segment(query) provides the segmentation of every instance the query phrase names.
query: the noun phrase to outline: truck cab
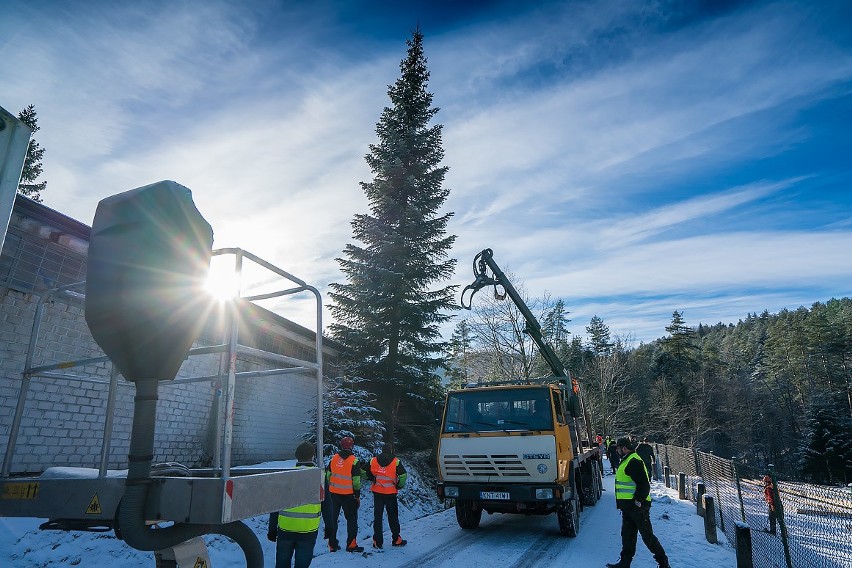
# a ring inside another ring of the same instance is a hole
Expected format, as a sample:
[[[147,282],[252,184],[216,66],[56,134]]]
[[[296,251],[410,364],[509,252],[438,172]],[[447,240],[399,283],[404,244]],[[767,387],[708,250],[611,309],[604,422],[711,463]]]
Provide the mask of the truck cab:
[[[478,528],[482,513],[558,514],[561,533],[574,537],[579,525],[579,512],[583,504],[595,504],[600,495],[600,474],[596,448],[580,449],[574,423],[569,411],[569,390],[559,377],[551,377],[536,383],[478,386],[451,391],[447,395],[442,416],[438,452],[438,497],[454,500],[459,524],[464,529]]]

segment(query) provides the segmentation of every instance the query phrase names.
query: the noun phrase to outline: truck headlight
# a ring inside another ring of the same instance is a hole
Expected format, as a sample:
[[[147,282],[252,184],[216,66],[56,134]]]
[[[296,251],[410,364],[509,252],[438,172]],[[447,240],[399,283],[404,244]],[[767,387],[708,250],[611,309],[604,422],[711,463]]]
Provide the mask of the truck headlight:
[[[444,489],[444,493],[446,497],[451,498],[456,498],[459,496],[459,492],[458,487],[450,486],[445,486]]]
[[[542,488],[540,489],[536,489],[535,493],[536,499],[543,500],[549,500],[553,498],[553,490],[549,488]]]

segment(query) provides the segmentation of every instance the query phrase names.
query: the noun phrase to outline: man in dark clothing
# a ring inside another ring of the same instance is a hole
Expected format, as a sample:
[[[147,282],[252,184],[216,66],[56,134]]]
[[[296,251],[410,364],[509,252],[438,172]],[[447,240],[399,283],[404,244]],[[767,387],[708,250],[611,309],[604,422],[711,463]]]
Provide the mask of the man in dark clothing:
[[[289,568],[295,555],[295,568],[308,568],[311,563],[320,521],[321,503],[314,503],[281,510],[283,511],[270,513],[267,538],[271,541],[276,542],[276,568]],[[316,467],[313,461],[315,453],[313,445],[307,442],[302,442],[296,449],[297,468]],[[323,497],[321,488],[320,493],[321,502]]]
[[[629,568],[636,551],[637,533],[642,536],[643,541],[652,553],[660,568],[670,568],[667,556],[661,544],[654,534],[650,519],[650,511],[651,503],[649,478],[642,459],[635,453],[633,443],[627,438],[620,438],[616,443],[616,447],[622,459],[616,473],[615,486],[617,508],[622,512],[622,526],[621,530],[622,548],[620,559],[617,563],[606,564],[608,568]]]
[[[380,455],[371,459],[369,466],[365,473],[372,482],[372,488],[374,503],[374,528],[373,547],[379,549],[383,548],[383,510],[387,509],[388,521],[392,537],[392,546],[403,546],[408,543],[400,536],[400,525],[398,517],[398,509],[397,492],[405,485],[407,478],[407,473],[400,460],[385,449]]]
[[[611,440],[610,441],[607,448],[607,456],[611,466],[612,474],[615,474],[619,465],[620,461],[620,456],[618,452],[616,442]]]
[[[354,441],[349,435],[340,439],[340,451],[332,457],[326,469],[326,478],[329,484],[329,495],[331,499],[332,507],[330,525],[327,529],[329,550],[333,553],[341,549],[337,539],[338,518],[342,508],[347,524],[346,552],[363,552],[364,548],[357,544],[358,519],[357,514],[360,503],[361,467],[353,453]]]
[[[654,466],[655,462],[654,449],[645,437],[636,447],[636,452],[642,459],[645,465],[649,475],[649,479],[654,479],[656,478]]]

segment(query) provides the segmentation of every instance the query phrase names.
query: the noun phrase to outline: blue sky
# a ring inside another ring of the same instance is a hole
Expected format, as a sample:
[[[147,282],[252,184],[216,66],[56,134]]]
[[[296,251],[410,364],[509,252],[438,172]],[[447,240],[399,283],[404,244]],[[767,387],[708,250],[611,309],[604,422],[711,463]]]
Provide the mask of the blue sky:
[[[6,0],[0,24],[0,105],[14,113],[34,103],[39,117],[47,205],[89,224],[102,197],[170,178],[192,189],[196,204],[214,228],[216,247],[239,246],[320,287],[343,279],[334,260],[351,240],[351,217],[368,209],[358,182],[371,179],[363,158],[375,136],[375,125],[415,24],[423,30],[438,122],[443,123],[448,211],[456,212],[448,230],[459,237],[452,255],[459,260],[455,283],[469,284],[473,254],[484,248],[533,295],[562,297],[573,320],[569,328],[580,336],[593,315],[601,317],[613,333],[643,342],[662,336],[674,310],[682,311],[687,324],[735,322],[753,311],[789,309],[852,294],[852,5],[848,2],[622,1],[508,2],[314,2],[262,1],[38,2]],[[298,301],[279,312],[313,328],[311,310]]]

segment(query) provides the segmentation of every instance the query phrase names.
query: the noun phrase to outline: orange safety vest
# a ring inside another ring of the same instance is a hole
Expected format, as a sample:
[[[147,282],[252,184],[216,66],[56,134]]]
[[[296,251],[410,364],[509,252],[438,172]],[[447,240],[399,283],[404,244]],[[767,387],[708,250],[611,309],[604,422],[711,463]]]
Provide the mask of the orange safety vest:
[[[354,494],[352,475],[352,467],[356,460],[355,456],[351,455],[345,459],[341,458],[339,454],[335,454],[329,465],[331,473],[329,481],[329,492],[337,494]]]
[[[396,472],[397,465],[399,462],[398,458],[394,458],[388,466],[381,466],[378,461],[374,456],[370,462],[370,469],[375,479],[371,489],[373,492],[383,494],[397,494],[398,490],[396,486],[398,479]]]

